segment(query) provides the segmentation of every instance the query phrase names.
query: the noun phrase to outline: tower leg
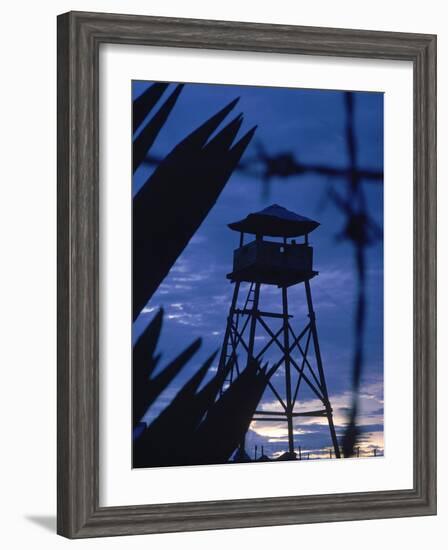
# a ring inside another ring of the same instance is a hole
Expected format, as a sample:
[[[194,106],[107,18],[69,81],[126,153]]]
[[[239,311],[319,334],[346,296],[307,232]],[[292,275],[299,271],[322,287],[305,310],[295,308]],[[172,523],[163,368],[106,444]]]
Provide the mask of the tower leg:
[[[248,366],[254,355],[254,349],[256,329],[259,301],[261,283],[255,283],[253,303],[252,305],[250,325],[249,334],[248,349],[247,354],[247,363],[246,367]],[[246,434],[244,434],[240,446],[240,451],[243,453],[245,450],[245,438]]]
[[[329,399],[322,362],[317,332],[315,315],[312,300],[309,280],[305,280],[305,285],[306,295],[310,321],[310,329],[312,335],[320,381],[321,386],[325,400],[324,406],[325,405],[331,436],[336,458],[340,458],[340,452],[335,430],[333,419],[332,411]]]
[[[286,399],[286,411],[288,434],[288,451],[292,456],[294,453],[293,420],[292,413],[293,404],[292,403],[291,374],[289,336],[288,313],[288,308],[287,287],[282,287],[283,325],[283,335],[285,354],[284,362],[285,368]]]
[[[229,347],[231,331],[232,330],[231,325],[236,307],[240,286],[240,282],[235,282],[234,290],[228,316],[227,321],[224,337],[219,360],[218,369],[219,370],[227,368],[227,351]],[[235,352],[232,345],[232,353],[236,353]],[[223,386],[221,386],[221,394],[223,390]],[[234,368],[233,366],[230,368]]]
[[[253,354],[255,339],[256,327],[258,312],[260,289],[261,283],[255,283],[253,303],[251,313],[250,329],[248,345],[248,363],[253,358]]]

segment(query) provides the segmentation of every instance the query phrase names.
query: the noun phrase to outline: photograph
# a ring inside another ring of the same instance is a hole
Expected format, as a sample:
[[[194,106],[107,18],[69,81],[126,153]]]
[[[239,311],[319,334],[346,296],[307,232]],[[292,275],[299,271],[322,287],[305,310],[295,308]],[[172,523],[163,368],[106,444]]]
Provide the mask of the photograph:
[[[382,458],[387,452],[384,447],[383,348],[383,92],[145,81],[135,80],[131,82],[132,124],[132,339],[132,467],[137,468],[352,458]]]

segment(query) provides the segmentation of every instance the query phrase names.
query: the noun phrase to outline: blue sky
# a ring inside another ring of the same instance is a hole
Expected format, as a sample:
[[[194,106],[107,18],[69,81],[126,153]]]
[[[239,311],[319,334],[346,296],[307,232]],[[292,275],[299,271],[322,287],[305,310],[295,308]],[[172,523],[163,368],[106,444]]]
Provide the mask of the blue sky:
[[[164,307],[165,317],[159,349],[162,353],[162,367],[200,335],[204,342],[197,355],[177,378],[148,413],[145,420],[150,421],[175,394],[185,381],[213,351],[221,346],[232,290],[226,276],[231,270],[232,254],[238,243],[238,234],[228,229],[227,224],[274,203],[321,222],[321,226],[310,235],[310,243],[314,248],[314,268],[320,272],[311,282],[324,368],[338,434],[342,433],[350,397],[350,377],[353,346],[353,318],[355,302],[356,276],[352,246],[349,242],[336,239],[344,228],[344,216],[325,196],[330,185],[342,192],[346,180],[306,174],[285,179],[272,178],[268,197],[263,196],[261,179],[237,171],[233,174],[212,210],[132,327],[134,341],[159,308]],[[346,168],[349,162],[345,136],[345,110],[343,92],[332,91],[197,84],[186,84],[174,109],[151,151],[151,155],[163,157],[183,138],[210,116],[234,99],[241,97],[231,117],[243,112],[244,120],[240,136],[256,124],[258,129],[243,158],[248,161],[257,154],[257,144],[262,143],[268,154],[291,152],[300,162]],[[371,454],[373,447],[383,448],[383,254],[382,241],[367,249],[367,337],[361,397],[361,454]],[[383,94],[357,91],[354,95],[354,116],[359,168],[382,171],[383,167]],[[325,456],[330,444],[328,428],[320,419],[307,418],[296,423],[295,443],[314,458]],[[247,449],[252,455],[254,445],[264,445],[266,454],[277,455],[287,448],[286,424],[269,422],[253,424],[247,438]],[[381,181],[364,183],[370,215],[379,226],[383,226],[383,190]],[[298,333],[306,322],[303,284],[290,289],[290,307]],[[274,286],[262,290],[263,309],[279,310],[279,294]],[[133,193],[137,191],[154,168],[147,166],[137,170],[133,180]],[[313,406],[313,394],[305,392],[298,397],[304,408]],[[149,82],[133,82],[133,98],[150,86]],[[271,409],[275,406],[272,395],[267,392],[260,405]],[[162,99],[175,87],[173,83]]]

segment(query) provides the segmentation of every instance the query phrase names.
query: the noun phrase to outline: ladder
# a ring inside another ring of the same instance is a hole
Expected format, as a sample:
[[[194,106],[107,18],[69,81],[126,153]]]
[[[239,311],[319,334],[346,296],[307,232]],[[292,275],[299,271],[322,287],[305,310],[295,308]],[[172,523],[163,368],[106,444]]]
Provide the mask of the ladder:
[[[240,371],[236,355],[234,351],[234,339],[238,337],[239,332],[240,316],[242,314],[247,314],[248,308],[249,305],[253,306],[255,299],[255,283],[251,282],[244,306],[243,310],[235,308],[230,310],[228,321],[229,326],[228,335],[224,344],[225,347],[223,357],[223,366],[227,371],[220,393],[222,394],[233,381],[235,376],[234,371],[239,375]]]

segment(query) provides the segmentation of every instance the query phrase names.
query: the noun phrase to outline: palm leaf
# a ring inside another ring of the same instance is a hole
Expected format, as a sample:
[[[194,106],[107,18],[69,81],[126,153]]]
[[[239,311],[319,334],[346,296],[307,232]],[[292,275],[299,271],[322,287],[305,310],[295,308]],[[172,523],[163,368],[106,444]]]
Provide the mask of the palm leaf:
[[[154,83],[149,88],[133,101],[133,132],[135,132],[142,123],[146,117],[154,107],[167,88],[169,83]]]
[[[253,135],[255,128],[247,133],[233,148],[229,148],[241,124],[241,117],[238,117],[222,130],[207,144],[208,139],[235,104],[235,100],[209,120],[174,148],[140,190],[134,198],[133,211],[133,233],[134,237],[133,260],[133,315],[135,319],[146,304],[211,209],[239,161]]]
[[[203,422],[199,426],[191,443],[192,454],[189,458],[189,464],[201,464],[224,463],[228,461],[239,445],[248,429],[253,415],[265,389],[268,381],[266,374],[266,366],[262,370],[257,362],[252,361],[218,400],[212,406]]]
[[[179,391],[171,402],[150,425],[138,440],[134,443],[133,466],[138,467],[178,465],[183,464],[182,453],[192,436],[203,415],[195,404],[195,393],[216,357],[217,351],[207,359],[201,367]]]
[[[134,347],[133,356],[133,427],[137,426],[141,419],[148,409],[173,380],[181,371],[201,346],[201,338],[197,339],[172,361],[157,375],[151,378],[149,378],[156,365],[160,356],[154,356],[154,352],[158,341],[162,323],[163,311],[160,310],[138,341]]]
[[[157,364],[161,355],[155,355],[156,348],[159,340],[163,322],[163,311],[162,307],[148,325],[133,347],[133,358],[132,363],[133,373],[132,384],[133,388],[132,392],[133,400],[133,426],[135,427],[146,411],[149,405],[147,398],[149,379]]]
[[[144,160],[146,156],[175,105],[183,87],[180,83],[154,116],[144,127],[138,137],[134,140],[133,147],[133,170],[135,173],[136,170]]]

